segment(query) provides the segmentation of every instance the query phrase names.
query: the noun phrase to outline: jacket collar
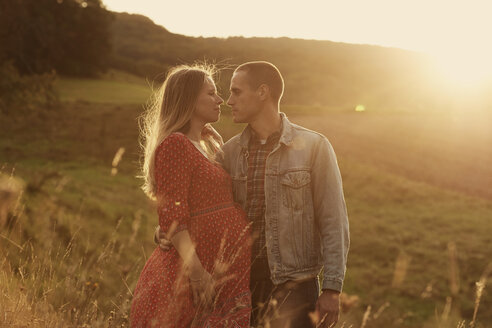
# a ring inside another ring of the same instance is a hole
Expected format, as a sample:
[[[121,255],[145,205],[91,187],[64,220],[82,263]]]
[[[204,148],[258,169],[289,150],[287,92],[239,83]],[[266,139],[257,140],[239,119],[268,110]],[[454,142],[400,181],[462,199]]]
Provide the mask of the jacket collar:
[[[292,124],[288,119],[285,113],[281,112],[280,111],[280,115],[282,120],[282,129],[280,138],[278,143],[282,143],[287,146],[291,146],[294,135],[294,130]],[[241,134],[238,142],[242,148],[248,148],[249,142],[252,136],[253,131],[248,124]]]

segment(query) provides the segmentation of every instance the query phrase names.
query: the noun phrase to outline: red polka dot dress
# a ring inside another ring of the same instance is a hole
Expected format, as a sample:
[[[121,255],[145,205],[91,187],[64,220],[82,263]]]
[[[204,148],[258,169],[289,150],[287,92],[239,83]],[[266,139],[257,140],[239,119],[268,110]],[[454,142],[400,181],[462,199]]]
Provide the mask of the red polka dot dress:
[[[196,247],[197,254],[204,268],[213,275],[220,277],[216,290],[217,296],[212,309],[206,310],[201,306],[194,307],[188,278],[183,269],[183,263],[175,248],[165,252],[157,246],[144,267],[134,292],[130,318],[131,327],[249,327],[251,307],[250,302],[251,295],[249,289],[250,249],[249,227],[245,213],[233,200],[231,178],[220,166],[209,161],[192,143],[187,137],[179,133],[172,133],[157,147],[155,157],[155,176],[158,204],[157,208],[160,228],[164,231],[172,231],[176,232],[187,229]]]

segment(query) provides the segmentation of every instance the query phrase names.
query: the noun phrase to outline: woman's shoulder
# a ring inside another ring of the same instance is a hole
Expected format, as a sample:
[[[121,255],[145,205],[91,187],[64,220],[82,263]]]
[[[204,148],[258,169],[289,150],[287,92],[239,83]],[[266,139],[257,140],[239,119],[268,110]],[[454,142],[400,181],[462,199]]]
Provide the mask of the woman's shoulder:
[[[183,133],[179,132],[174,132],[170,134],[163,140],[171,143],[180,143],[187,144],[189,143],[189,139]]]
[[[190,152],[186,151],[191,148],[189,146],[193,146],[187,137],[183,134],[179,132],[173,132],[164,139],[159,145],[156,150],[159,153],[177,152],[181,155],[185,155]]]

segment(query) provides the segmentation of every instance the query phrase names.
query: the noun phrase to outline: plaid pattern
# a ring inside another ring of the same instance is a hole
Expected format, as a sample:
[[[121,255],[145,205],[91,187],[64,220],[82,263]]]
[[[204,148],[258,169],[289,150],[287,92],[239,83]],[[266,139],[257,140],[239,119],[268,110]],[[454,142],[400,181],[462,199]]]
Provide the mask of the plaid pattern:
[[[265,192],[264,188],[266,161],[267,157],[279,142],[280,136],[280,132],[276,132],[269,136],[264,144],[258,139],[252,131],[252,135],[248,147],[248,162],[247,185],[247,204],[246,202],[247,215],[252,225],[252,234],[253,238],[251,276],[255,279],[269,279],[270,277],[266,248],[265,231]]]

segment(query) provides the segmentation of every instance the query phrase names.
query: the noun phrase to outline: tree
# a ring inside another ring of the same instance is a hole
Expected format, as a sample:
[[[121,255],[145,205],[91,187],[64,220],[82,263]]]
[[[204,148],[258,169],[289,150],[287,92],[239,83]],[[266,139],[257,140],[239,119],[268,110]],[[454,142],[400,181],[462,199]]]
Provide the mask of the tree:
[[[61,74],[81,76],[91,76],[105,70],[110,49],[109,34],[109,28],[113,15],[105,9],[100,0],[12,0],[10,1],[2,1],[0,5],[0,43],[2,47],[0,51],[0,61],[10,60],[21,74],[39,74],[55,70]]]

